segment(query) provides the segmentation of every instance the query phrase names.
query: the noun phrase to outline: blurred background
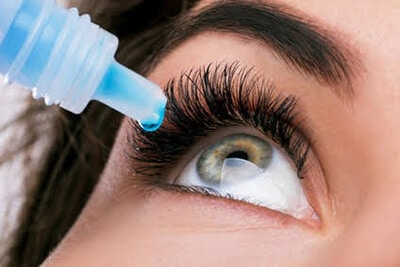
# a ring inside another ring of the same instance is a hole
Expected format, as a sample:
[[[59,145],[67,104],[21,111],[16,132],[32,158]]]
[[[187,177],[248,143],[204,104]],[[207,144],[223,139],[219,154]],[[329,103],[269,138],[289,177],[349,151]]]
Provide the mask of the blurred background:
[[[36,140],[30,145],[28,154],[15,153],[19,146],[26,141],[25,137],[29,127],[14,123],[32,99],[30,92],[24,89],[14,85],[12,86],[4,84],[3,77],[0,76],[0,90],[1,94],[0,101],[0,254],[2,254],[3,243],[10,232],[16,224],[17,217],[24,197],[24,189],[29,181],[22,180],[25,176],[29,177],[25,170],[32,170],[31,166],[36,164],[40,156],[42,150],[46,145],[46,137]],[[68,6],[72,4],[74,5],[81,0],[70,1],[66,0],[57,0],[61,5]]]

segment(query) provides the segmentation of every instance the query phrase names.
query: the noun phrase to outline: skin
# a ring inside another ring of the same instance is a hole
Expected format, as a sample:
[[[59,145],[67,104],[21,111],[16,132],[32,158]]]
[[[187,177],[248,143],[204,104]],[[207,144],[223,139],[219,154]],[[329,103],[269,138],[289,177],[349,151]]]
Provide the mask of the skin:
[[[292,71],[269,51],[255,42],[242,40],[232,35],[217,33],[201,33],[173,50],[152,72],[148,78],[162,85],[185,70],[213,62],[239,61],[243,65],[254,66],[275,83],[277,92],[299,95],[308,126],[313,132],[312,152],[315,158],[304,182],[309,200],[318,216],[318,220],[298,220],[269,209],[225,199],[178,193],[159,189],[148,190],[134,183],[135,175],[132,171],[132,163],[125,159],[126,137],[130,132],[127,120],[123,123],[111,156],[101,180],[87,206],[66,238],[45,263],[44,266],[258,266],[400,266],[400,211],[397,204],[400,200],[400,137],[400,89],[398,83],[400,71],[400,51],[398,30],[400,26],[400,1],[356,0],[352,1],[276,0],[277,3],[286,4],[337,35],[337,39],[344,39],[349,49],[356,53],[364,68],[356,74],[353,84],[354,96],[350,104],[337,97],[327,85],[322,85],[312,78]],[[183,170],[176,167],[175,173]]]

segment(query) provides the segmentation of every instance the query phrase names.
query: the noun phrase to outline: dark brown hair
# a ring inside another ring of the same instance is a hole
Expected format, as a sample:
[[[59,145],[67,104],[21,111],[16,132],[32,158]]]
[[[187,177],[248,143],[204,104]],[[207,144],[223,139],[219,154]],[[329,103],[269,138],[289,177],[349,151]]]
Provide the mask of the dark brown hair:
[[[41,103],[32,101],[29,106],[13,123],[24,125],[29,128],[26,141],[18,147],[7,153],[7,157],[0,157],[0,163],[11,160],[16,153],[24,153],[43,135],[50,132],[46,141],[50,143],[47,151],[43,154],[35,171],[30,172],[26,180],[26,199],[18,220],[19,224],[11,237],[8,252],[3,260],[4,266],[38,266],[58,244],[75,221],[87,201],[103,170],[122,118],[120,114],[98,103],[92,103],[81,115],[74,115],[54,107],[50,108],[46,107]],[[141,73],[146,71],[146,61],[158,45],[158,41],[165,33],[169,23],[174,17],[191,6],[195,1],[173,0],[155,1],[133,0],[84,0],[79,7],[82,13],[89,13],[94,21],[120,38],[120,47],[117,58],[121,63]]]

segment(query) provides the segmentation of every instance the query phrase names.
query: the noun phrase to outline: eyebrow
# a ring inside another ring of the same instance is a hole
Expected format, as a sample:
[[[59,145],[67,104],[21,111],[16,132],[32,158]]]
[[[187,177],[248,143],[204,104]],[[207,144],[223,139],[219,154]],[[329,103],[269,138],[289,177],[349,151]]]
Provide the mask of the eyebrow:
[[[320,83],[329,85],[340,96],[352,96],[353,92],[351,84],[355,71],[359,65],[355,55],[344,46],[342,41],[336,39],[333,34],[317,26],[309,21],[305,21],[293,13],[288,13],[289,7],[284,9],[278,6],[259,2],[239,1],[222,1],[188,13],[182,16],[172,24],[167,35],[160,38],[160,46],[150,59],[149,68],[153,68],[162,58],[184,41],[202,32],[209,31],[214,31],[235,34],[241,37],[260,41],[278,55],[285,64],[303,74],[310,75]]]

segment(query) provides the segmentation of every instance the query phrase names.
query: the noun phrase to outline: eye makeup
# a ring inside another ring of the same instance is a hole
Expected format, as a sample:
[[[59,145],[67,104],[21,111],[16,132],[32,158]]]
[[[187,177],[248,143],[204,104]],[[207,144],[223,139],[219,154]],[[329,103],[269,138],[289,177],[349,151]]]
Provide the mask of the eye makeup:
[[[134,168],[133,172],[141,176],[146,177],[145,180],[163,180],[162,176],[170,172],[182,158],[189,152],[192,147],[203,139],[220,129],[238,126],[254,128],[277,144],[287,155],[292,161],[300,178],[305,168],[305,164],[308,154],[310,143],[301,132],[302,126],[299,112],[297,108],[297,100],[293,95],[286,96],[275,91],[273,84],[267,81],[252,68],[243,67],[237,62],[220,64],[214,63],[185,72],[177,79],[171,79],[165,86],[165,93],[168,99],[164,123],[158,131],[146,133],[133,121],[131,121],[131,133],[128,138],[128,147],[126,153]]]

